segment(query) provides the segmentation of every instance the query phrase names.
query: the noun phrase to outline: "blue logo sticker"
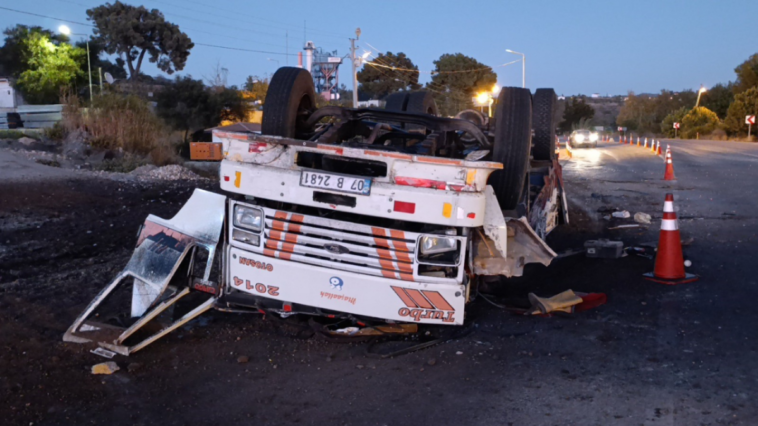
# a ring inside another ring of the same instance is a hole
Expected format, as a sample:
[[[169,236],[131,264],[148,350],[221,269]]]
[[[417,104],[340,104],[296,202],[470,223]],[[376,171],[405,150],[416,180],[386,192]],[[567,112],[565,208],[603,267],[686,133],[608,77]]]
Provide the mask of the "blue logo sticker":
[[[330,282],[330,286],[332,289],[339,290],[341,291],[343,286],[343,281],[341,278],[337,277],[331,277],[329,281]]]

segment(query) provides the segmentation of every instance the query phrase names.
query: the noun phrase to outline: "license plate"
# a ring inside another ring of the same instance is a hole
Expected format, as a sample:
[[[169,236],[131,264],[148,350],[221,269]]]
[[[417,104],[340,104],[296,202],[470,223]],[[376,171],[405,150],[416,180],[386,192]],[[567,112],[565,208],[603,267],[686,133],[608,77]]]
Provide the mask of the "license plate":
[[[361,195],[370,195],[370,192],[372,180],[369,178],[357,177],[327,173],[308,171],[301,171],[300,185],[303,186]]]

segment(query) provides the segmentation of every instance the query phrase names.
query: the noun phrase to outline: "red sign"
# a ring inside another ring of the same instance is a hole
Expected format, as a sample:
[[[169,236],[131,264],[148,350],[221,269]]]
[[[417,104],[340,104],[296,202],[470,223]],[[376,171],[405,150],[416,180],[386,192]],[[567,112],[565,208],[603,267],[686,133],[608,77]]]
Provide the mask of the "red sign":
[[[756,116],[754,115],[748,115],[745,120],[746,124],[753,125],[756,123]]]
[[[673,128],[676,129],[680,129],[680,123],[676,122],[673,124]]]

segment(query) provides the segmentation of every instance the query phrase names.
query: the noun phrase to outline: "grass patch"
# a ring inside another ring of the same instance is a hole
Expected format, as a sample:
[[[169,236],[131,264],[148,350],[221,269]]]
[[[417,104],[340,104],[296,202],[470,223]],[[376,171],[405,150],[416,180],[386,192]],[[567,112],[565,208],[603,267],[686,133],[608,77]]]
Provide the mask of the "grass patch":
[[[28,137],[26,134],[20,131],[16,130],[0,130],[0,139],[10,139],[17,140],[23,137]]]

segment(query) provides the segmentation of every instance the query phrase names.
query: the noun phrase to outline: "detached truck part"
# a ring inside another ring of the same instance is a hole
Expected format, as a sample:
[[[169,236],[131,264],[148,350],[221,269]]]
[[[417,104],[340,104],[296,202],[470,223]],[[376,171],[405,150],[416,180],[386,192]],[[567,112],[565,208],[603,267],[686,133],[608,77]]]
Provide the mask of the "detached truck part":
[[[274,74],[265,100],[261,134],[213,129],[213,140],[221,150],[220,185],[226,196],[197,190],[173,220],[149,216],[140,233],[134,255],[122,273],[100,293],[68,330],[63,340],[80,342],[91,341],[126,356],[211,308],[235,312],[271,312],[284,316],[303,314],[347,319],[362,324],[393,322],[461,325],[466,305],[482,276],[521,276],[526,263],[549,264],[555,255],[543,238],[568,216],[560,166],[555,157],[555,92],[551,89],[538,89],[534,95],[524,88],[503,88],[492,120],[469,110],[454,118],[439,117],[431,92],[398,92],[388,97],[386,110],[331,107],[316,108],[312,76],[304,69],[284,67]],[[120,287],[131,302],[131,311],[114,315],[104,308]]]

